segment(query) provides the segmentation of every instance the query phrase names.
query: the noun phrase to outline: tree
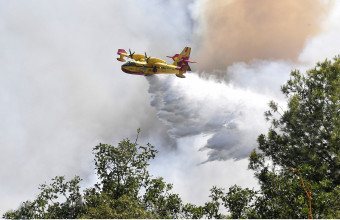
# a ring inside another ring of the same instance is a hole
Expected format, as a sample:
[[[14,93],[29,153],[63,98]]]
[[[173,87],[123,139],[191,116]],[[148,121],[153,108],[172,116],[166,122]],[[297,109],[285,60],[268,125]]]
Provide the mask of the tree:
[[[87,189],[84,196],[85,212],[81,217],[88,218],[155,218],[176,217],[181,208],[182,202],[178,195],[170,193],[173,185],[164,183],[162,178],[152,179],[147,169],[149,160],[154,158],[157,152],[152,145],[148,144],[146,147],[137,145],[137,139],[133,144],[130,140],[125,139],[116,147],[105,144],[100,144],[94,148],[96,170],[100,183],[95,184],[93,188]],[[141,192],[145,192],[142,196]]]
[[[79,183],[82,180],[77,176],[72,179],[72,180],[65,182],[65,178],[63,176],[59,176],[52,179],[53,183],[49,185],[41,184],[39,188],[41,191],[35,200],[31,202],[29,201],[23,202],[18,210],[10,211],[4,214],[3,218],[20,219],[24,219],[41,218],[45,219],[54,218],[76,218],[83,211],[83,207]]]
[[[312,201],[313,217],[324,218],[330,218],[339,217],[340,204],[338,198],[340,190],[340,58],[338,55],[333,62],[327,60],[317,64],[315,68],[308,71],[306,75],[301,74],[298,70],[292,71],[290,79],[282,87],[282,91],[288,99],[288,109],[282,111],[275,102],[270,102],[270,110],[265,113],[266,119],[272,122],[267,136],[261,134],[258,139],[260,153],[255,150],[250,155],[249,168],[255,170],[261,186],[261,196],[256,199],[256,217],[265,218],[307,218],[309,211],[308,198],[298,176],[292,172],[291,168],[298,169],[309,186],[312,194]]]
[[[231,218],[235,219],[244,218],[248,218],[248,216],[252,216],[253,204],[251,204],[252,201],[255,196],[256,192],[247,188],[246,189],[242,189],[242,188],[236,185],[235,185],[231,187],[230,186],[229,190],[223,198],[225,207],[228,208],[231,214]]]
[[[137,144],[138,134],[134,143],[127,139],[120,142],[117,147],[105,144],[100,144],[93,148],[95,167],[99,182],[92,187],[84,190],[83,194],[80,193],[79,183],[81,180],[78,176],[66,183],[64,177],[58,177],[54,178],[49,186],[45,184],[40,185],[41,192],[33,202],[28,201],[24,202],[18,210],[10,211],[4,214],[3,218],[172,218],[179,217],[183,206],[181,198],[176,194],[171,193],[172,185],[164,182],[162,178],[152,178],[147,169],[150,160],[154,158],[157,152],[152,145],[142,146]],[[140,129],[137,130],[139,135]]]

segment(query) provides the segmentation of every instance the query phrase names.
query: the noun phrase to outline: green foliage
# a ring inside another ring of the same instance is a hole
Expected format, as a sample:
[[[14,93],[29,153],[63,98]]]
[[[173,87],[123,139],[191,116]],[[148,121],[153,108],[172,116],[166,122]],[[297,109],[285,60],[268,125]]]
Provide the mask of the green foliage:
[[[220,213],[219,212],[220,208],[220,204],[222,203],[224,193],[222,188],[213,187],[210,191],[211,191],[210,197],[212,201],[210,202],[206,202],[203,208],[205,216],[205,217],[210,219],[213,218],[219,219],[225,217]]]
[[[178,195],[170,193],[173,185],[164,183],[163,178],[152,178],[147,169],[149,164],[149,160],[154,158],[157,152],[152,145],[148,144],[146,147],[137,145],[137,139],[133,144],[130,140],[126,139],[119,143],[117,147],[105,144],[100,144],[94,148],[96,170],[100,183],[98,183],[92,188],[85,190],[84,199],[85,209],[85,213],[78,217],[87,218],[169,218],[176,217],[182,207],[182,202]]]
[[[340,163],[339,157],[340,127],[340,112],[339,101],[340,93],[339,58],[335,58],[335,62],[327,61],[320,63],[313,69],[307,72],[306,76],[302,75],[299,71],[292,71],[292,77],[286,84],[282,86],[282,90],[288,99],[288,110],[284,111],[282,116],[279,120],[270,116],[273,126],[268,135],[268,137],[259,143],[259,147],[265,156],[270,157],[274,163],[288,167],[298,167],[303,162],[310,164],[313,167],[319,167],[313,173],[309,173],[314,180],[322,180],[326,174],[336,185],[340,184],[340,173],[338,172]],[[277,105],[270,105],[272,116],[277,110]]]
[[[246,189],[242,189],[241,187],[235,185],[235,186],[230,187],[229,190],[224,198],[224,203],[225,205],[229,210],[233,219],[242,218],[247,218],[252,215],[253,204],[251,203],[253,199],[256,194],[256,192],[247,188]]]
[[[184,205],[182,209],[182,218],[191,219],[199,219],[204,217],[205,211],[203,207],[202,206],[198,206],[189,203],[189,204]]]
[[[56,177],[50,185],[43,184],[40,187],[41,192],[33,202],[24,202],[18,210],[10,211],[4,214],[3,218],[172,218],[179,217],[182,211],[182,201],[178,195],[171,193],[172,185],[164,182],[162,178],[152,178],[147,169],[150,160],[154,158],[157,152],[152,145],[140,146],[137,143],[138,136],[137,134],[136,142],[132,142],[126,139],[119,143],[117,147],[105,144],[100,144],[93,148],[95,167],[99,182],[92,187],[84,190],[83,196],[79,190],[80,177],[77,177],[66,183],[64,177]],[[141,130],[137,129],[138,134]]]
[[[264,113],[266,118],[272,125],[267,135],[260,135],[258,139],[260,152],[253,151],[250,156],[249,168],[254,170],[261,187],[260,194],[255,201],[255,217],[264,218],[307,218],[309,211],[308,198],[301,184],[300,178],[289,169],[298,168],[302,174],[303,178],[310,186],[312,194],[312,203],[313,217],[320,218],[334,218],[339,216],[339,204],[338,200],[340,180],[340,74],[340,57],[336,57],[333,62],[327,60],[322,63],[318,63],[316,67],[304,75],[297,71],[292,71],[290,80],[282,87],[282,91],[288,99],[288,110],[281,111],[276,103],[270,102],[270,110]]]
[[[82,200],[80,192],[80,188],[79,183],[81,180],[78,176],[74,177],[71,181],[65,182],[65,178],[61,176],[52,179],[53,183],[49,185],[43,184],[38,187],[41,191],[35,200],[31,202],[29,201],[23,202],[19,209],[14,211],[10,211],[4,214],[3,218],[11,218],[17,219],[22,218],[26,219],[33,218],[76,218],[78,214],[82,212],[83,210]]]

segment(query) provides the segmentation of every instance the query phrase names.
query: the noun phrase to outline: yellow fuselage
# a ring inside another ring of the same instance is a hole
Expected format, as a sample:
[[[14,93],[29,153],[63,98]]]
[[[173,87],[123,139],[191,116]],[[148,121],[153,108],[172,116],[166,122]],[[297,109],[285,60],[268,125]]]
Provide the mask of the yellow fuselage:
[[[131,74],[144,75],[163,74],[161,73],[167,74],[171,73],[176,74],[181,74],[184,72],[183,71],[176,69],[174,69],[173,65],[169,64],[166,64],[165,61],[161,60],[162,59],[157,59],[157,63],[164,63],[164,66],[159,67],[153,66],[153,63],[156,63],[156,58],[153,59],[155,60],[150,60],[148,63],[144,61],[130,61],[124,64],[123,64],[121,68],[123,72]]]

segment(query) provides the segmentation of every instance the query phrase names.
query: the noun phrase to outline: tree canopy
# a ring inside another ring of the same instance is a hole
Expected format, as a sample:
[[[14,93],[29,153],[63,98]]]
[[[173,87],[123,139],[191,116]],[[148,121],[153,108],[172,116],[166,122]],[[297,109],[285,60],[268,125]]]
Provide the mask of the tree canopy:
[[[184,204],[178,194],[171,193],[172,185],[165,183],[161,177],[153,178],[148,171],[149,161],[156,156],[157,150],[151,145],[141,146],[137,144],[138,134],[135,142],[125,139],[116,146],[100,144],[93,148],[95,168],[99,182],[92,187],[81,192],[79,184],[81,179],[77,176],[67,182],[64,177],[55,177],[50,185],[44,184],[40,185],[40,194],[32,201],[26,201],[16,210],[10,211],[4,214],[3,218],[230,218],[340,218],[340,61],[339,55],[332,61],[326,60],[304,74],[297,70],[291,72],[291,78],[280,88],[287,99],[287,107],[282,108],[272,100],[269,104],[270,109],[264,115],[271,125],[267,134],[261,134],[258,138],[258,147],[249,155],[249,168],[253,170],[260,186],[259,190],[231,186],[226,192],[223,188],[212,187],[209,201],[202,206],[198,206],[194,204]],[[225,211],[220,211],[223,206]]]
[[[340,190],[340,56],[331,61],[327,60],[317,64],[315,68],[308,71],[305,75],[296,70],[291,72],[291,78],[282,86],[281,90],[288,100],[287,110],[282,110],[275,102],[270,102],[270,110],[264,113],[266,117],[272,124],[267,135],[262,134],[258,137],[259,151],[254,150],[250,156],[249,168],[255,170],[261,186],[261,196],[257,200],[257,208],[262,207],[259,217],[272,218],[307,218],[310,209],[307,204],[309,199],[301,182],[302,176],[312,194],[312,203],[313,217],[322,218],[330,218],[339,217],[340,204],[338,198]],[[301,178],[293,171],[298,170],[301,174]]]
[[[93,187],[86,189],[81,194],[79,183],[81,179],[77,176],[69,181],[65,181],[65,177],[55,177],[50,185],[42,184],[40,187],[41,192],[33,202],[27,201],[22,204],[18,210],[10,211],[4,214],[3,218],[174,218],[178,215],[182,202],[178,195],[171,193],[172,185],[164,182],[162,178],[152,178],[147,169],[149,160],[154,158],[157,152],[152,145],[143,146],[137,145],[137,141],[131,142],[128,138],[119,143],[117,147],[105,144],[98,144],[93,150],[96,173],[99,180]]]

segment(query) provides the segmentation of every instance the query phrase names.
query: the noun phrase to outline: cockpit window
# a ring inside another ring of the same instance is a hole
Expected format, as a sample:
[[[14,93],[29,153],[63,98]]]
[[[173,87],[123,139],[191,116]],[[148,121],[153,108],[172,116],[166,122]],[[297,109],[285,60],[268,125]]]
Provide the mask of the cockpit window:
[[[136,63],[129,61],[128,62],[122,65],[123,66],[136,66]]]

